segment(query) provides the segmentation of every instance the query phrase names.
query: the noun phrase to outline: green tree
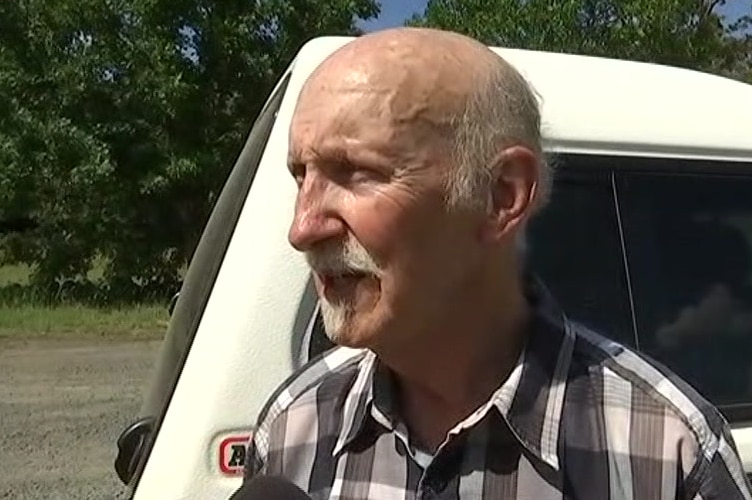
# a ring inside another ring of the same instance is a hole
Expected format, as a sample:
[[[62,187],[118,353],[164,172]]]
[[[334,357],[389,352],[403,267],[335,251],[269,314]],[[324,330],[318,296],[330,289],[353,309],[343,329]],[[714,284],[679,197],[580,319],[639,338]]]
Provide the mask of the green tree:
[[[735,55],[731,58],[730,65],[730,69],[725,72],[730,76],[752,84],[752,2],[750,5],[750,12],[733,22],[729,28],[730,37],[729,42],[732,47],[731,52]]]
[[[0,219],[30,215],[39,225],[34,231],[0,237],[0,255],[7,261],[34,264],[33,285],[49,299],[59,297],[62,283],[73,284],[78,291],[92,288],[87,276],[97,256],[105,261],[103,298],[132,300],[164,295],[177,286],[179,268],[190,258],[213,202],[242,146],[247,132],[276,79],[303,43],[317,35],[357,33],[356,21],[378,15],[378,2],[368,0],[72,0],[23,0],[0,3]]]
[[[748,79],[750,48],[747,19],[729,26],[718,12],[724,1],[690,0],[429,0],[424,14],[414,16],[407,24],[447,29],[471,35],[490,45],[630,59],[698,69]]]

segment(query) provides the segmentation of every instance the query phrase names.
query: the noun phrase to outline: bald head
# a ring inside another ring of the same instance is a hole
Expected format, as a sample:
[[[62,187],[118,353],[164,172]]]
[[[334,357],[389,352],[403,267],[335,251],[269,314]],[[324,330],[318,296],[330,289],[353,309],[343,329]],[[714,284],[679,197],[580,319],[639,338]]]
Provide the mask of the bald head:
[[[369,107],[359,110],[359,119],[380,118],[389,120],[402,133],[413,134],[416,145],[428,146],[441,153],[442,162],[447,168],[447,197],[451,204],[470,204],[481,199],[479,193],[488,182],[490,164],[501,148],[512,144],[521,143],[531,148],[545,166],[540,143],[540,120],[537,102],[528,84],[514,68],[484,45],[471,38],[456,33],[424,28],[397,28],[364,35],[345,45],[329,56],[314,72],[304,86],[299,101],[299,110],[318,105],[332,95],[349,96],[354,100],[366,95],[372,98]],[[543,169],[536,202],[540,203],[547,197],[548,175]]]
[[[310,90],[316,92],[326,88],[366,89],[370,92],[381,92],[385,99],[385,109],[395,114],[398,120],[418,119],[431,121],[437,125],[446,123],[460,112],[470,96],[487,81],[491,69],[502,61],[486,47],[469,38],[452,33],[426,29],[401,28],[374,33],[358,38],[336,51],[319,66],[304,87],[303,99]]]
[[[340,343],[352,346],[372,346],[391,331],[413,336],[446,328],[444,312],[457,309],[457,304],[495,304],[498,297],[509,297],[503,283],[515,283],[519,276],[517,265],[524,226],[539,196],[542,176],[537,102],[527,84],[511,66],[480,43],[461,35],[433,30],[404,28],[361,36],[329,56],[308,79],[299,97],[290,128],[289,166],[298,186],[294,215],[288,238],[293,246],[306,254],[315,276],[327,332]],[[493,302],[481,295],[496,289]],[[468,313],[468,317],[478,318],[477,311]]]

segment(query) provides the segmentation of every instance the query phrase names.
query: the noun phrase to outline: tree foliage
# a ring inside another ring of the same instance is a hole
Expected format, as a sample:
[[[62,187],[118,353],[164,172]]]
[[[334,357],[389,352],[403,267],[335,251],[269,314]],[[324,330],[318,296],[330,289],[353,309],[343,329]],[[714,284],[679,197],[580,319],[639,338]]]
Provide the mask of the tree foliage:
[[[0,263],[25,263],[33,265],[32,287],[45,299],[82,296],[109,301],[164,297],[178,286],[179,270],[189,260],[216,196],[242,146],[244,138],[275,81],[301,44],[316,35],[357,33],[357,20],[375,17],[380,9],[376,0],[34,0],[0,1],[0,226],[27,227],[26,231],[0,235]],[[650,61],[716,72],[752,82],[752,15],[729,23],[718,13],[724,1],[692,0],[429,0],[425,13],[414,17],[409,24],[438,27],[466,33],[492,45],[569,52]],[[95,285],[90,278],[95,262],[102,263],[102,281]]]
[[[701,0],[429,0],[424,14],[414,16],[408,24],[448,29],[470,35],[490,45],[611,57],[653,62],[714,72],[750,81],[752,45],[749,28],[752,4],[748,4],[747,16],[729,25],[718,12],[726,2]]]
[[[179,269],[190,258],[215,197],[243,144],[246,133],[279,74],[304,42],[316,35],[357,33],[356,22],[378,14],[378,3],[368,0],[45,0],[0,1],[0,220],[31,217],[38,227],[25,233],[0,236],[0,256],[6,261],[34,264],[33,285],[48,299],[60,298],[60,293],[98,293],[103,300],[135,300],[164,295],[177,286]],[[104,262],[103,286],[94,287],[88,277],[95,261]]]

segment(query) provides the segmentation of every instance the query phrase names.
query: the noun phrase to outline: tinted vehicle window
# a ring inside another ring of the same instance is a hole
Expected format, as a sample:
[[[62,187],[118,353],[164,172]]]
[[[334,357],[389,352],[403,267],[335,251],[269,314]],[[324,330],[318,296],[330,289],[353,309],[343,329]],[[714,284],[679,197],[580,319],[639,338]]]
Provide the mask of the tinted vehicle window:
[[[724,406],[752,403],[752,177],[632,173],[619,177],[618,190],[634,297],[637,327],[641,349],[667,366],[717,405]]]
[[[550,204],[531,221],[529,231],[528,258],[529,268],[540,277],[570,318],[627,345],[633,346],[635,342],[626,274],[611,174],[606,171],[591,169],[574,170],[567,165],[574,165],[575,159],[565,159],[566,163],[558,170]]]

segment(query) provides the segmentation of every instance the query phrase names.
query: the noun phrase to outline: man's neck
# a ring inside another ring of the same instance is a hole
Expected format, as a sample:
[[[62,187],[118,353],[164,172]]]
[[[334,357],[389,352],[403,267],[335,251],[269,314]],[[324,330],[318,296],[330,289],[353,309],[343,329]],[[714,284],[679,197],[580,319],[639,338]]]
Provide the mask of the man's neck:
[[[516,293],[508,293],[495,304],[484,304],[482,300],[465,300],[462,308],[452,308],[454,314],[441,322],[442,328],[414,341],[420,345],[408,346],[402,345],[393,352],[378,353],[381,361],[395,373],[399,386],[399,402],[400,412],[414,436],[428,449],[433,449],[441,443],[449,430],[487,401],[491,395],[506,379],[518,360],[525,338],[526,327],[529,320],[529,306],[520,286]]]

